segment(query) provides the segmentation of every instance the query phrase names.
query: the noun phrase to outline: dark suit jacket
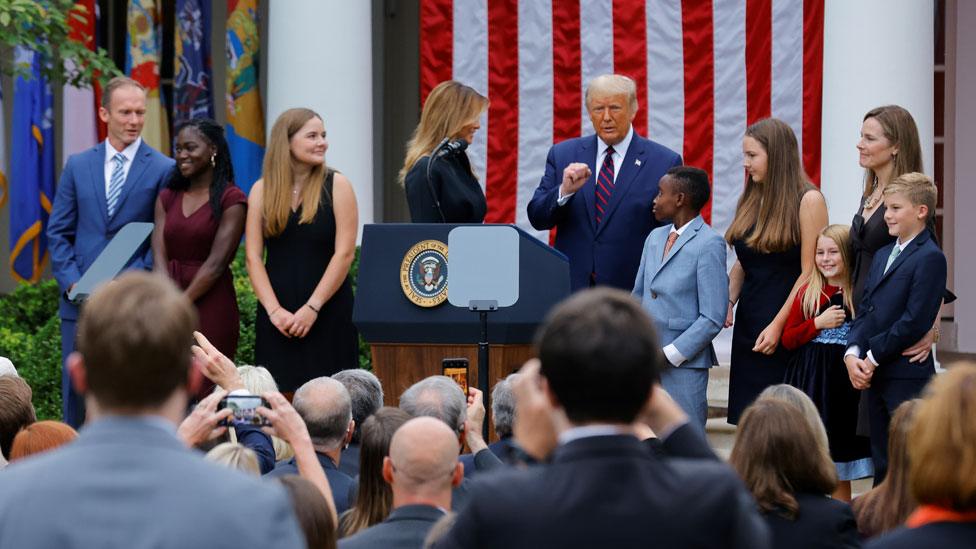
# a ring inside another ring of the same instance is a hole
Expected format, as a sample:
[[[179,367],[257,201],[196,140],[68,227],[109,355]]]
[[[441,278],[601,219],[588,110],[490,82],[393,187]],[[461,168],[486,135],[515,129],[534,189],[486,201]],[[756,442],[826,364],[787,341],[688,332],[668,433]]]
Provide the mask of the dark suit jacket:
[[[307,546],[283,487],[206,461],[197,453],[189,451],[175,435],[175,426],[167,426],[162,418],[104,417],[84,427],[77,440],[59,449],[9,465],[0,475],[0,547],[24,549],[152,547],[158,549],[225,548],[255,547],[299,549]]]
[[[358,477],[360,469],[360,443],[350,443],[342,452],[341,458],[338,470],[353,478]]]
[[[658,192],[658,182],[667,170],[682,163],[680,155],[661,145],[639,136],[635,132],[622,164],[616,167],[618,175],[608,207],[599,226],[595,222],[595,179],[599,169],[595,166],[598,148],[596,135],[572,139],[554,145],[549,151],[544,175],[527,208],[528,217],[534,228],[541,230],[557,228],[555,247],[567,255],[570,261],[571,287],[574,291],[589,286],[591,273],[596,273],[596,283],[632,291],[644,243],[651,230],[658,225],[651,212],[653,200]],[[589,164],[593,176],[562,206],[558,206],[559,189],[564,168],[575,161]]]
[[[645,446],[653,453],[661,457],[692,459],[702,459],[719,461],[718,457],[711,448],[702,431],[689,421],[676,428],[665,439],[651,438],[644,441]]]
[[[796,495],[799,505],[799,512],[795,521],[774,513],[765,514],[765,519],[771,530],[773,539],[773,547],[777,549],[858,548],[861,544],[854,517],[849,504],[822,495],[801,493]]]
[[[901,527],[870,541],[866,546],[870,549],[976,549],[976,522],[936,522],[913,528]]]
[[[153,222],[155,200],[174,164],[173,160],[156,151],[144,142],[138,147],[112,218],[108,217],[105,187],[105,142],[69,157],[63,169],[56,193],[47,231],[53,273],[62,291],[77,282],[115,235],[125,225],[132,221]],[[148,270],[152,268],[152,254],[147,241],[126,268]],[[66,319],[77,319],[78,307],[61,298],[60,317]]]
[[[339,549],[422,549],[424,541],[429,531],[435,522],[445,515],[443,511],[435,507],[424,505],[408,505],[393,509],[389,516],[382,522],[347,538],[339,540],[338,545]]]
[[[325,473],[332,491],[337,513],[340,514],[349,509],[350,505],[349,495],[354,482],[352,478],[340,471],[330,457],[324,454],[315,453]],[[295,457],[285,462],[279,462],[267,476],[274,477],[299,474]]]
[[[754,549],[769,547],[768,531],[749,493],[728,466],[708,460],[662,459],[654,456],[635,437],[622,435],[589,437],[572,441],[558,448],[551,464],[520,470],[511,470],[487,477],[477,482],[469,505],[460,512],[453,527],[435,547],[526,547],[654,547],[658,548],[747,547]]]
[[[869,350],[880,365],[874,376],[874,380],[893,379],[923,379],[934,375],[934,359],[931,355],[922,363],[913,364],[900,353],[923,337],[931,328],[937,316],[946,286],[947,266],[945,257],[931,238],[929,231],[922,231],[908,245],[885,272],[885,266],[894,244],[881,248],[875,255],[862,299],[856,310],[856,316],[848,340],[848,345],[858,345],[862,359]]]

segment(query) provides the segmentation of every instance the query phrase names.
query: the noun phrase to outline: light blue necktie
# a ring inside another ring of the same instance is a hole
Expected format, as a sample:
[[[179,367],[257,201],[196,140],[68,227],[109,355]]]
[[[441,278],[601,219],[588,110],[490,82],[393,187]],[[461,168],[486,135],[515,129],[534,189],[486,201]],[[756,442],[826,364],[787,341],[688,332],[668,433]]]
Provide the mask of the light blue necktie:
[[[886,274],[893,263],[898,256],[901,252],[901,248],[896,244],[893,249],[888,258],[884,272]]]
[[[113,216],[118,203],[119,198],[124,182],[124,173],[123,169],[127,158],[121,153],[117,153],[113,158],[115,164],[112,171],[107,196],[107,212],[109,217]]]

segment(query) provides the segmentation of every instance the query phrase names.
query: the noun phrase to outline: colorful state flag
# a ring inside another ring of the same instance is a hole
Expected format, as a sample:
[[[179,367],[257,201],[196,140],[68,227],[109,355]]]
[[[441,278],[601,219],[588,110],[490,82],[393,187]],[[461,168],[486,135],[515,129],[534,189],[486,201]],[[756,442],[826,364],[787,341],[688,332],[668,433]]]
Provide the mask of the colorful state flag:
[[[702,213],[721,235],[731,222],[746,179],[741,162],[741,141],[747,124],[772,115],[789,123],[800,141],[804,165],[813,182],[819,182],[820,168],[824,0],[420,0],[420,66],[422,99],[438,82],[455,78],[489,97],[488,115],[468,152],[473,167],[484,179],[489,209],[485,222],[517,223],[530,229],[525,209],[543,175],[548,148],[554,143],[594,132],[583,104],[585,87],[590,79],[604,73],[622,73],[636,80],[639,108],[633,125],[637,132],[682,154],[684,163],[706,169],[713,184],[712,201]]]
[[[8,189],[8,180],[6,176],[7,172],[7,164],[5,155],[6,147],[5,141],[3,99],[3,91],[0,87],[0,209],[7,203],[9,194]]]
[[[160,14],[155,0],[129,0],[127,13],[126,64],[126,73],[145,87],[147,94],[147,109],[142,136],[146,143],[164,154],[169,154],[169,132],[167,114],[160,97],[160,66],[162,30]]]
[[[38,282],[48,261],[46,229],[54,194],[54,169],[53,96],[50,86],[41,78],[39,54],[18,46],[15,50],[15,63],[29,68],[32,76],[29,80],[17,76],[14,87],[12,130],[12,157],[18,160],[11,165],[10,184],[10,265],[13,278],[25,282]]]
[[[260,178],[264,153],[265,135],[262,104],[258,84],[260,45],[258,30],[257,0],[228,0],[227,36],[226,45],[227,67],[226,96],[227,114],[227,140],[230,148],[237,185],[247,193],[255,181]]]
[[[213,118],[211,52],[210,41],[211,9],[209,0],[177,0],[176,9],[174,87],[173,109],[174,127],[178,127],[181,123],[194,118]]]
[[[62,111],[63,115],[62,158],[81,152],[93,146],[98,142],[97,115],[97,104],[93,87],[80,88],[65,84],[62,89],[63,105]],[[95,27],[96,13],[95,0],[76,0],[75,6],[84,6],[84,10],[75,9],[75,13],[85,20],[83,21],[74,16],[68,17],[70,29],[69,39],[83,44],[90,50],[95,51]]]

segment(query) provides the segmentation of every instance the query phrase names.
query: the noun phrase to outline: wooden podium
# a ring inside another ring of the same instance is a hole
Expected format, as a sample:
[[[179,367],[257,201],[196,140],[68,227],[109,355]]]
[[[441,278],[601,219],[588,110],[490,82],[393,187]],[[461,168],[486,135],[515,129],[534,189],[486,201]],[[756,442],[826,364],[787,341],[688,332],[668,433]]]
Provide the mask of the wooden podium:
[[[447,303],[445,287],[450,279],[448,233],[459,225],[447,224],[372,224],[364,227],[353,319],[360,333],[371,346],[373,370],[384,386],[385,404],[395,406],[405,388],[426,377],[442,373],[442,358],[469,358],[469,384],[478,387],[479,314]],[[518,368],[534,354],[532,343],[536,329],[551,307],[570,294],[568,261],[567,257],[519,229],[519,299],[515,305],[492,312],[489,316],[488,340],[490,344],[489,388],[477,387],[486,392],[499,380]]]

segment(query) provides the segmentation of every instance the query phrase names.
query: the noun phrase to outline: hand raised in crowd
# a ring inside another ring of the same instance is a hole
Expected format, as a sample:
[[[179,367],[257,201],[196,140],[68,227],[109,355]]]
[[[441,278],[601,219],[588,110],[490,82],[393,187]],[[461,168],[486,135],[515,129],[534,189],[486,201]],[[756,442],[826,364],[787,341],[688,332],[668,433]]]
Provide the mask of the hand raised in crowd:
[[[193,335],[197,344],[191,347],[193,353],[201,365],[201,370],[204,375],[218,386],[229,392],[240,389],[246,389],[241,379],[236,366],[232,360],[224,355],[199,331],[195,331]]]
[[[518,372],[522,374],[513,382],[513,392],[518,412],[515,417],[513,425],[513,434],[520,447],[529,455],[540,461],[544,461],[557,446],[559,427],[562,423],[556,417],[555,411],[543,388],[545,382],[540,373],[541,364],[538,359],[529,359]]]
[[[933,327],[917,342],[906,350],[902,352],[902,356],[912,357],[909,360],[910,363],[918,363],[926,360],[930,354],[932,346],[936,341],[935,336],[937,328]]]
[[[290,338],[292,335],[289,329],[293,320],[293,314],[282,307],[278,307],[269,315],[269,319],[276,329],[286,337]]]
[[[191,414],[185,418],[178,428],[177,435],[187,446],[192,447],[222,435],[227,430],[227,426],[218,426],[219,422],[230,417],[233,412],[229,407],[218,411],[217,406],[221,399],[227,395],[227,391],[219,389],[204,399],[196,406]]]
[[[301,307],[292,315],[291,320],[286,326],[286,329],[291,336],[299,338],[305,337],[318,317],[318,313],[307,304]]]
[[[591,170],[587,164],[578,162],[570,163],[564,170],[562,180],[560,187],[560,195],[565,196],[577,192],[585,183],[592,174]]]
[[[858,358],[852,354],[845,357],[844,361],[853,387],[860,390],[866,389],[870,387],[870,382],[873,376],[874,367],[866,360]]]
[[[487,448],[487,444],[482,435],[483,427],[486,414],[486,409],[484,403],[483,391],[469,386],[467,398],[467,413],[465,423],[465,440],[472,454],[477,454],[478,452]]]
[[[840,306],[836,305],[832,305],[814,319],[814,325],[818,330],[836,328],[842,325],[846,318],[846,314]]]
[[[669,433],[689,420],[688,416],[659,383],[655,383],[652,387],[650,398],[638,417],[638,422],[649,427],[656,437]]]
[[[338,518],[331,488],[315,453],[307,427],[304,421],[295,409],[280,392],[272,391],[260,395],[269,403],[270,409],[260,405],[256,411],[272,425],[261,428],[266,434],[280,438],[291,445],[295,453],[295,460],[300,476],[313,483],[323,495],[328,505],[333,524],[338,524]]]
[[[774,321],[769,324],[760,334],[757,339],[752,351],[761,353],[767,355],[771,355],[775,352],[782,334],[782,326]]]

